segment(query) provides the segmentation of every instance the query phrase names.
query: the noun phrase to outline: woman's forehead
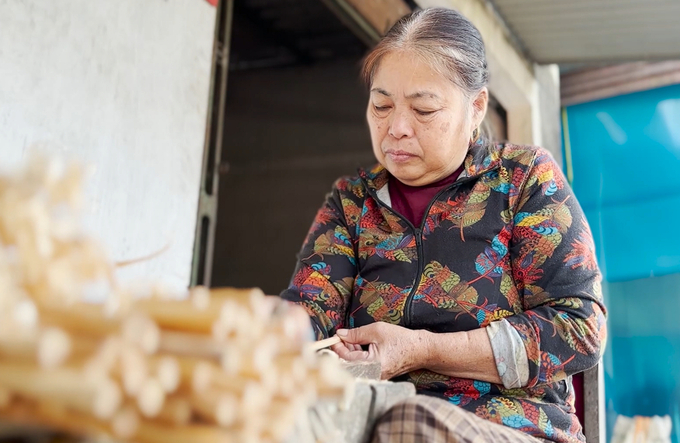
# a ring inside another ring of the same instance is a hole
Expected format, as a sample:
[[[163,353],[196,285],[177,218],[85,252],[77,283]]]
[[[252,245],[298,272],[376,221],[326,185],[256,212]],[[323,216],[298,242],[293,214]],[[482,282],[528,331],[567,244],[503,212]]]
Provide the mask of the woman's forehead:
[[[386,54],[377,67],[371,88],[371,93],[393,98],[405,98],[410,100],[421,99],[441,99],[450,94],[458,92],[458,87],[421,57],[412,51],[405,51],[394,51]]]
[[[418,90],[416,91],[405,95],[405,99],[413,99],[424,98],[437,99],[441,98],[436,92],[428,90]],[[373,93],[391,98],[393,98],[393,94],[386,90],[378,87],[371,88],[371,93]]]

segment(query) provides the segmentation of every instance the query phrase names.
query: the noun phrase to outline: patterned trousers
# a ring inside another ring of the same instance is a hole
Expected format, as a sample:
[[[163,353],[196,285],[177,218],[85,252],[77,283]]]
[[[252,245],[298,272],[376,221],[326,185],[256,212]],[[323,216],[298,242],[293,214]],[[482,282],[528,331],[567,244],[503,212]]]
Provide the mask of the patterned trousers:
[[[517,430],[485,420],[472,413],[439,398],[421,395],[417,395],[395,405],[376,423],[371,443],[480,443],[484,442],[503,443],[535,443],[548,442],[536,438]]]

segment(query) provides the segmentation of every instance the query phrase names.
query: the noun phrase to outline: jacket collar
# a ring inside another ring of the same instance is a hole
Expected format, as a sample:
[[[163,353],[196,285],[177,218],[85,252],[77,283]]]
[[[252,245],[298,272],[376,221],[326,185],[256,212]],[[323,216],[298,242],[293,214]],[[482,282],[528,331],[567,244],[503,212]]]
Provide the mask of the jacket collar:
[[[471,147],[464,161],[464,169],[457,181],[469,178],[475,178],[499,167],[501,162],[501,145],[494,145],[491,150],[482,145],[476,144]],[[380,163],[368,170],[359,169],[359,175],[366,183],[369,189],[376,191],[380,190],[388,181],[389,177],[389,173]]]

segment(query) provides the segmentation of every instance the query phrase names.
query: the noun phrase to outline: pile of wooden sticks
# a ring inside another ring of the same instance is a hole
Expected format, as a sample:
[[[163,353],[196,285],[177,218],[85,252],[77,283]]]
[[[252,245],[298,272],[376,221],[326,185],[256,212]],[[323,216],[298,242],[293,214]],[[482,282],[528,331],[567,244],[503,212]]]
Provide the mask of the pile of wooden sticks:
[[[301,337],[299,318],[291,314],[294,308],[257,290],[193,288],[184,299],[170,298],[160,290],[143,299],[132,297],[115,283],[114,269],[96,242],[83,235],[78,223],[77,208],[80,200],[79,169],[36,160],[22,173],[0,177],[0,419],[42,425],[81,435],[104,435],[139,443],[284,441],[308,406],[321,398],[346,402],[353,391],[352,379],[335,360],[319,358]],[[82,302],[90,286],[94,284],[108,288],[106,305]]]

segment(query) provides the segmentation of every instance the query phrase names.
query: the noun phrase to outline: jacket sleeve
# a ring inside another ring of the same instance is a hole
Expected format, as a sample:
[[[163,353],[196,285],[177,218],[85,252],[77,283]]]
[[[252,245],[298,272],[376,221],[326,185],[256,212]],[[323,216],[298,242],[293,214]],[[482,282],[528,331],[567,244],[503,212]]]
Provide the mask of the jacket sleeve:
[[[336,330],[345,326],[345,319],[357,271],[355,249],[352,232],[346,221],[338,185],[342,183],[342,178],[336,184],[317,214],[299,254],[295,270],[289,287],[280,294],[283,299],[300,304],[309,313],[317,339],[327,338],[335,334]]]
[[[532,387],[538,384],[553,383],[596,365],[603,352],[606,339],[606,312],[601,293],[601,275],[596,261],[592,234],[581,208],[559,167],[546,151],[538,150],[529,169],[514,212],[510,252],[513,278],[524,312],[491,324],[488,330],[500,374],[506,387]],[[514,377],[503,376],[509,367],[515,370]]]

